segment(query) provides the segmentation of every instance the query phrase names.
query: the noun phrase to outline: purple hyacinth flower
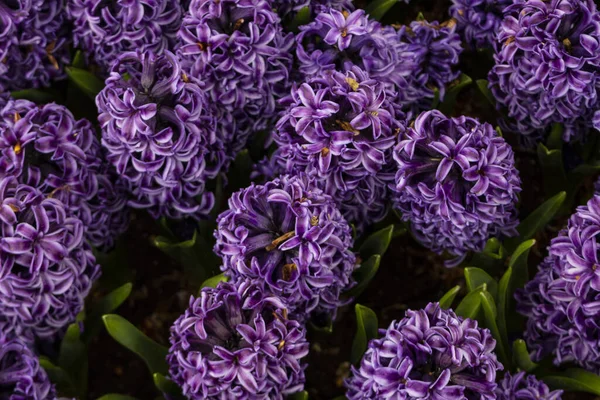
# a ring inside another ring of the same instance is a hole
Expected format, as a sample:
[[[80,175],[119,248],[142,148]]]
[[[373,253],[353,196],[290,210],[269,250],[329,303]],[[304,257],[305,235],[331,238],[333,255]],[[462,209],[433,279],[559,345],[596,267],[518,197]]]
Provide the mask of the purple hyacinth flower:
[[[11,323],[20,325],[42,338],[50,338],[68,324],[73,322],[78,313],[83,309],[83,302],[93,283],[99,276],[99,267],[96,263],[90,247],[84,240],[84,225],[80,219],[70,216],[64,203],[51,195],[46,195],[32,186],[18,183],[15,177],[7,176],[0,179],[0,314]]]
[[[371,78],[356,66],[346,74],[332,71],[319,77],[312,78],[293,88],[291,95],[285,99],[287,106],[278,123],[274,139],[279,148],[275,155],[286,173],[304,172],[316,179],[318,185],[338,202],[340,209],[349,222],[355,224],[359,230],[383,217],[387,210],[386,201],[389,197],[387,186],[393,179],[391,152],[403,123],[397,116],[395,109],[387,97],[385,85],[379,81]]]
[[[214,195],[204,190],[206,181],[215,177],[220,171],[226,158],[221,137],[217,135],[216,120],[204,91],[199,82],[183,72],[176,57],[170,51],[158,56],[151,53],[131,52],[122,54],[113,65],[105,87],[96,98],[102,130],[102,143],[107,151],[107,157],[118,173],[126,182],[132,197],[128,204],[136,208],[147,208],[154,217],[167,216],[174,219],[189,216],[199,218],[207,214],[213,206]]]
[[[68,29],[65,24],[66,14],[62,0],[16,0],[12,1],[3,1],[0,6],[0,92],[38,87],[49,86],[51,81],[65,77],[64,66],[70,62]]]
[[[510,0],[452,0],[453,5],[450,8],[449,13],[457,22],[457,28],[466,43],[473,48],[492,48],[494,44],[496,34],[504,17],[504,9],[514,2]]]
[[[301,360],[308,352],[305,329],[298,322],[287,319],[286,305],[278,298],[263,292],[261,287],[247,281],[239,281],[234,284],[222,282],[215,288],[204,288],[197,298],[191,297],[188,309],[172,324],[170,337],[171,347],[167,357],[171,379],[181,387],[185,396],[191,400],[233,398],[244,400],[264,399],[283,400],[285,396],[302,390],[304,385],[304,367]]]
[[[5,321],[0,321],[0,398],[7,400],[56,400],[55,390],[43,368],[39,364],[38,358],[32,350],[33,337],[25,332],[17,332]]]
[[[528,375],[523,371],[513,375],[507,372],[496,390],[497,400],[561,400],[562,390],[551,391],[545,383],[532,375]]]
[[[565,125],[564,138],[568,140],[575,135],[581,137],[592,123],[593,114],[599,107],[598,93],[600,70],[600,15],[594,2],[590,0],[573,2],[569,0],[558,0],[546,1],[536,0],[516,3],[505,9],[506,15],[497,34],[495,65],[488,75],[490,88],[496,99],[498,107],[504,109],[515,122],[506,124],[507,128],[525,135],[538,136],[554,123],[561,123]]]
[[[409,26],[402,26],[398,31],[399,38],[404,45],[403,51],[413,56],[413,67],[407,90],[399,90],[396,102],[406,105],[410,105],[415,112],[431,109],[431,105],[437,88],[440,100],[444,99],[446,86],[459,77],[460,73],[457,67],[462,49],[459,35],[456,32],[456,21],[452,20],[440,24],[436,21],[430,22],[421,20],[412,22]]]
[[[398,399],[415,400],[419,399],[442,400],[496,400],[496,373],[504,367],[498,362],[494,353],[496,342],[488,329],[479,328],[476,320],[459,318],[453,311],[442,309],[438,303],[430,303],[424,309],[416,311],[408,310],[405,317],[399,321],[393,321],[388,328],[380,330],[381,338],[371,340],[360,364],[360,368],[352,367],[352,376],[346,380],[347,398],[351,400],[376,399]]]
[[[383,26],[378,22],[369,18],[362,9],[352,11],[332,9],[321,9],[314,21],[299,28],[300,32],[296,36],[296,52],[299,63],[299,71],[305,78],[321,77],[325,72],[334,70],[341,71],[347,71],[357,66],[366,71],[370,77],[386,84],[393,92],[406,90],[411,74],[416,67],[413,54],[405,50],[406,46],[402,44],[396,30],[390,26]]]
[[[171,49],[175,46],[177,32],[180,26],[184,11],[180,0],[123,0],[115,1],[93,0],[67,0],[67,12],[73,24],[73,37],[75,47],[82,50],[89,60],[98,66],[103,73],[108,72],[111,64],[122,53],[130,51],[150,51],[156,54],[161,54],[166,50]]]
[[[402,214],[403,219],[411,222],[412,231],[422,244],[438,253],[445,251],[457,256],[457,263],[470,251],[481,251],[489,237],[516,235],[517,217],[516,204],[521,187],[519,174],[515,167],[513,150],[490,125],[468,117],[448,118],[436,110],[423,113],[416,119],[415,123],[402,134],[393,153],[398,167],[395,184],[395,206]]]
[[[223,271],[233,279],[242,278],[263,281],[270,292],[285,300],[294,319],[305,320],[314,312],[335,317],[337,307],[341,305],[340,293],[353,285],[351,274],[356,262],[354,254],[349,250],[352,246],[351,229],[337,208],[333,199],[314,186],[307,176],[302,174],[294,176],[286,175],[261,185],[253,185],[234,194],[229,201],[229,209],[218,217],[217,223],[215,252],[223,259]]]
[[[193,0],[183,21],[179,34],[178,55],[184,68],[193,76],[206,83],[205,89],[213,103],[224,113],[233,113],[233,117],[244,131],[236,133],[234,140],[244,147],[249,134],[268,127],[278,111],[277,100],[287,93],[291,84],[290,75],[293,58],[289,51],[293,45],[293,33],[284,33],[279,16],[274,12],[272,2],[265,0]]]
[[[532,281],[527,284],[524,290],[517,292],[518,310],[528,318],[525,336],[528,346],[533,352],[533,359],[537,361],[551,354],[555,364],[574,363],[595,373],[600,373],[600,350],[597,344],[600,340],[600,329],[597,322],[600,317],[600,308],[598,300],[600,296],[600,260],[596,235],[600,227],[600,196],[596,195],[584,206],[578,207],[576,213],[571,216],[566,229],[562,230],[557,237],[553,239],[549,248],[549,256],[540,264],[538,272]]]
[[[66,107],[52,103],[40,106],[26,100],[14,100],[4,95],[0,101],[0,176],[17,176],[20,181],[36,188],[46,195],[59,199],[68,207],[70,213],[84,222],[86,231],[85,236],[92,246],[105,250],[112,248],[115,239],[127,229],[129,218],[123,184],[120,179],[110,172],[101,152],[101,147],[91,123],[86,120],[76,120]]]

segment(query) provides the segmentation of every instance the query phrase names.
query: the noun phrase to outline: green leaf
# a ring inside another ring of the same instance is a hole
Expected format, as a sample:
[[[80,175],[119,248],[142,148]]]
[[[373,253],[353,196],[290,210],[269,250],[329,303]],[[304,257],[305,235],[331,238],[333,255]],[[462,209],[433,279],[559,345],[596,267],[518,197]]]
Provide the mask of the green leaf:
[[[104,83],[93,74],[83,69],[71,67],[66,67],[65,69],[70,80],[74,83],[86,94],[94,100],[97,95],[104,87]]]
[[[500,273],[504,268],[504,260],[506,256],[505,248],[497,238],[490,238],[486,243],[483,252],[475,253],[469,262],[469,265],[472,265],[492,274]]]
[[[553,195],[557,193],[561,190],[569,186],[563,161],[562,150],[554,149],[549,149],[543,144],[539,142],[537,149],[538,157],[542,171],[542,179],[545,193],[548,195]]]
[[[600,395],[600,376],[582,369],[576,368],[571,368],[564,371],[559,374],[561,375],[545,376],[541,379],[551,387],[563,389],[569,391],[580,391]]]
[[[559,123],[554,123],[552,127],[546,143],[547,148],[551,150],[562,150],[564,142],[563,141],[563,135],[564,129],[563,125]]]
[[[310,8],[307,6],[298,11],[298,12],[294,18],[289,24],[287,28],[290,32],[297,32],[299,26],[308,24],[310,21]]]
[[[156,387],[160,392],[168,394],[173,400],[178,399],[184,399],[182,394],[181,389],[177,384],[163,375],[159,373],[153,373],[153,380]]]
[[[85,61],[85,57],[82,52],[83,51],[78,50],[77,51],[73,59],[72,66],[76,68],[83,69],[84,69],[86,64]]]
[[[377,20],[381,20],[384,15],[396,4],[398,0],[373,0],[365,7],[366,14],[370,15],[371,18]]]
[[[533,371],[538,365],[531,360],[529,353],[527,349],[525,341],[521,339],[518,339],[513,342],[513,362],[516,367],[524,371],[529,373]]]
[[[512,298],[513,292],[517,289],[523,288],[528,280],[528,256],[531,249],[536,243],[536,239],[530,239],[520,244],[511,256],[510,258],[509,267],[512,268],[513,272],[509,287],[508,297]]]
[[[479,293],[481,298],[481,303],[483,311],[485,325],[490,331],[496,340],[496,353],[506,369],[510,369],[510,360],[507,355],[508,338],[502,335],[498,327],[496,319],[497,317],[497,310],[494,299],[490,293],[485,290]]]
[[[509,305],[510,299],[509,288],[510,282],[512,275],[512,268],[509,267],[505,273],[500,280],[499,284],[498,293],[498,315],[497,320],[500,333],[503,337],[508,337],[507,322],[509,311]]]
[[[116,341],[142,358],[147,365],[151,373],[160,373],[166,376],[168,369],[167,363],[165,358],[168,352],[167,348],[150,339],[129,322],[120,316],[112,314],[102,316],[104,323],[108,332]]]
[[[394,230],[394,225],[389,225],[389,226],[374,233],[367,237],[359,249],[359,253],[362,259],[367,259],[374,255],[383,255],[387,250],[393,236]]]
[[[550,222],[562,206],[566,198],[566,192],[563,191],[557,194],[542,204],[525,219],[521,222],[517,228],[519,236],[506,241],[505,246],[509,252],[513,251],[523,242],[532,238]]]
[[[72,323],[68,328],[62,340],[59,352],[58,361],[58,366],[68,374],[75,385],[75,390],[79,397],[84,398],[87,393],[88,361],[87,350],[85,344],[81,341],[80,334],[80,328],[78,323]]]
[[[226,277],[224,273],[220,274],[212,277],[204,281],[201,286],[201,289],[207,287],[215,288],[218,284],[220,282],[226,282],[228,281],[228,277]]]
[[[308,392],[306,391],[301,391],[287,396],[286,399],[287,400],[308,400],[309,398]]]
[[[83,335],[84,342],[87,342],[97,335],[102,325],[102,316],[112,312],[118,308],[129,296],[132,289],[132,283],[128,283],[111,292],[104,297],[97,303],[92,306],[86,318],[86,329]]]
[[[439,301],[440,305],[441,308],[446,309],[452,308],[451,307],[454,300],[458,294],[461,288],[459,284],[445,293]]]
[[[496,102],[495,97],[491,92],[489,89],[487,80],[479,79],[481,80],[476,80],[476,84],[479,90],[492,106],[496,107]]]
[[[101,252],[97,250],[93,251],[97,261],[102,266],[102,274],[99,280],[99,287],[105,291],[112,291],[134,280],[134,270],[129,266],[128,259],[128,254],[129,250],[127,245],[124,240],[120,240],[112,251],[108,253]]]
[[[118,394],[107,394],[97,399],[98,400],[138,400],[135,398],[130,396]]]
[[[459,304],[455,310],[456,314],[465,318],[477,319],[481,308],[481,298],[479,294],[482,291],[487,289],[485,284],[479,288],[467,294]]]
[[[356,298],[364,291],[370,282],[374,277],[378,271],[381,259],[381,255],[372,255],[367,261],[362,263],[360,267],[352,274],[357,284],[346,293],[346,296],[352,297]]]
[[[357,326],[357,330],[353,340],[351,354],[351,363],[356,365],[361,359],[367,348],[368,342],[377,336],[378,330],[378,320],[376,314],[370,308],[356,303],[355,310]]]
[[[446,115],[451,115],[454,109],[457,97],[460,92],[466,87],[470,85],[473,81],[469,76],[465,74],[461,74],[458,79],[450,83],[447,89],[443,102],[439,106],[439,110]]]
[[[53,364],[51,361],[44,357],[40,357],[39,362],[40,366],[45,370],[51,382],[56,385],[57,389],[62,395],[69,396],[77,396],[76,388],[71,378],[67,372],[61,368]]]
[[[11,92],[11,96],[15,99],[23,99],[31,101],[38,104],[44,104],[52,102],[57,101],[57,97],[54,93],[50,93],[46,90],[32,89],[24,89],[26,90],[15,91]]]
[[[487,290],[495,299],[498,292],[498,285],[495,279],[491,277],[488,273],[481,269],[472,267],[466,267],[464,271],[465,278],[468,290],[473,291],[485,284],[487,285]]]

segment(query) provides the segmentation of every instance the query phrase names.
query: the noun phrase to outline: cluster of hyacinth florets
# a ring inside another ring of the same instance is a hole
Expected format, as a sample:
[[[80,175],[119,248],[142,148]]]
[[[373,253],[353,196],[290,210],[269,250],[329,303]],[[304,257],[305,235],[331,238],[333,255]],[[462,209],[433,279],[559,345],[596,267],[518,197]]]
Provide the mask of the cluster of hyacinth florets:
[[[528,346],[533,352],[533,359],[539,362],[543,357],[551,355],[556,365],[574,363],[596,373],[600,373],[600,351],[597,344],[600,339],[600,329],[597,322],[600,317],[600,307],[598,301],[600,294],[600,259],[598,251],[597,234],[600,229],[600,196],[596,195],[584,206],[580,206],[570,218],[566,229],[562,230],[557,237],[553,239],[549,248],[549,255],[540,265],[536,275],[517,296],[519,311],[528,318],[525,336]]]
[[[547,385],[543,381],[539,380],[533,375],[527,375],[524,370],[515,374],[512,374],[507,372],[499,383],[496,390],[497,400],[561,400],[562,390],[557,390],[551,391]]]
[[[395,181],[395,206],[402,214],[403,219],[410,222],[413,234],[426,246],[436,252],[447,252],[461,260],[468,251],[481,251],[489,237],[516,235],[517,218],[516,205],[521,187],[521,182],[514,164],[514,155],[511,148],[492,126],[468,117],[448,118],[438,111],[429,111],[421,114],[401,136],[394,150],[394,158],[398,165]]]
[[[496,373],[504,368],[497,360],[494,351],[496,343],[489,330],[478,327],[477,321],[459,317],[451,310],[442,309],[438,303],[430,303],[423,309],[415,311],[409,310],[401,321],[393,321],[387,329],[380,330],[381,338],[371,340],[359,367],[352,367],[352,376],[346,381],[347,398],[351,400],[368,399],[417,399],[448,400],[471,399],[492,400],[496,399]]]

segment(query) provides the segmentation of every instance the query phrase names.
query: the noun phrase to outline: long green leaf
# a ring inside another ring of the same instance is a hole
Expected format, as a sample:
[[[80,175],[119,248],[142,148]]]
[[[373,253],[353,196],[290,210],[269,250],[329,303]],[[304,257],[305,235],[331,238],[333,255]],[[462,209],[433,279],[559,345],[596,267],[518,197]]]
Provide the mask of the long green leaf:
[[[488,87],[488,82],[487,80],[479,79],[481,80],[476,80],[476,84],[479,90],[492,106],[496,107],[496,102],[495,97],[491,92]]]
[[[97,399],[98,400],[138,400],[135,398],[130,396],[118,394],[107,394]]]
[[[171,380],[167,378],[162,374],[158,373],[153,373],[153,379],[154,383],[157,389],[161,392],[169,395],[172,400],[183,400],[184,398],[182,394],[181,389],[176,383]]]
[[[490,238],[487,242],[482,252],[475,253],[469,262],[469,265],[475,266],[489,273],[495,274],[503,270],[506,254],[505,249],[501,242],[496,238]]]
[[[71,380],[75,385],[79,397],[84,398],[87,393],[88,359],[88,355],[86,345],[81,341],[80,334],[80,328],[78,323],[72,323],[68,328],[62,340],[59,352],[58,362],[58,366],[69,374]]]
[[[451,115],[455,107],[456,99],[461,91],[466,87],[470,85],[473,81],[469,76],[465,74],[461,74],[459,78],[448,86],[443,102],[439,106],[439,110],[446,115]]]
[[[360,256],[364,259],[367,259],[372,256],[377,254],[382,255],[386,252],[393,236],[394,230],[394,225],[390,225],[385,228],[370,235],[364,242],[360,247],[359,252]]]
[[[487,285],[487,291],[495,298],[497,297],[498,287],[496,280],[483,270],[479,268],[471,267],[466,267],[464,271],[465,280],[469,291],[473,291],[485,284]]]
[[[478,316],[481,309],[481,298],[479,294],[482,291],[487,289],[485,284],[479,288],[467,294],[459,304],[455,310],[456,314],[464,318],[477,319]]]
[[[360,361],[367,348],[368,342],[377,336],[378,328],[378,322],[376,314],[368,307],[357,304],[355,306],[355,310],[357,326],[357,330],[353,340],[351,354],[351,363],[356,364]]]
[[[309,398],[308,392],[306,391],[301,391],[287,396],[286,399],[287,400],[308,400]]]
[[[451,307],[453,302],[459,292],[461,288],[460,285],[457,285],[444,294],[444,296],[440,299],[439,303],[441,308],[446,309],[452,308]]]
[[[220,274],[212,277],[203,282],[201,286],[201,289],[207,287],[215,288],[220,282],[227,282],[228,280],[224,273]]]
[[[56,385],[58,391],[62,394],[66,396],[78,396],[76,386],[67,372],[60,367],[54,365],[51,361],[44,357],[40,357],[39,362],[40,366],[45,370],[51,382]]]
[[[516,367],[520,369],[529,373],[536,369],[538,365],[531,360],[525,341],[521,339],[517,339],[513,344],[513,361]]]
[[[117,309],[129,296],[132,289],[132,283],[128,283],[111,292],[90,308],[90,312],[86,318],[86,329],[83,334],[84,342],[89,342],[89,340],[97,335],[102,325],[102,316],[110,313]]]
[[[167,363],[165,358],[168,352],[167,348],[155,342],[146,336],[133,325],[122,317],[112,314],[103,316],[104,323],[109,334],[118,342],[122,345],[138,355],[145,361],[151,373],[160,373],[166,376],[168,369]]]
[[[357,284],[346,293],[346,296],[355,298],[359,296],[367,287],[370,282],[374,277],[378,271],[381,259],[381,255],[372,255],[367,261],[362,263],[360,267],[354,272],[353,276]]]
[[[600,395],[600,376],[582,369],[576,368],[571,368],[557,375],[549,376],[545,376],[542,378],[544,382],[553,387],[571,391],[580,391]]]
[[[511,282],[509,289],[509,298],[512,298],[513,293],[517,289],[523,288],[527,281],[529,280],[528,275],[528,256],[531,249],[536,243],[536,239],[530,239],[520,244],[510,258],[509,267],[513,269],[513,274],[510,282]]]
[[[506,369],[510,369],[511,359],[508,357],[507,352],[508,341],[507,337],[502,335],[499,329],[496,321],[497,315],[497,311],[494,299],[490,293],[486,291],[480,292],[481,301],[484,317],[485,326],[488,328],[496,340],[496,353]]]
[[[507,320],[509,313],[509,302],[510,296],[509,291],[509,287],[512,276],[512,269],[510,266],[500,280],[498,287],[498,318],[497,316],[498,327],[503,338],[504,337],[508,337]]]
[[[97,95],[104,87],[104,83],[93,74],[85,70],[73,67],[66,67],[65,69],[70,80],[74,83],[86,94],[94,100]]]
[[[11,92],[11,96],[15,99],[23,99],[31,101],[38,104],[44,104],[52,102],[57,101],[57,97],[55,93],[50,93],[46,90],[34,89],[26,89],[23,90]]]
[[[397,0],[374,0],[369,3],[365,9],[366,12],[372,19],[379,20],[399,1]]]

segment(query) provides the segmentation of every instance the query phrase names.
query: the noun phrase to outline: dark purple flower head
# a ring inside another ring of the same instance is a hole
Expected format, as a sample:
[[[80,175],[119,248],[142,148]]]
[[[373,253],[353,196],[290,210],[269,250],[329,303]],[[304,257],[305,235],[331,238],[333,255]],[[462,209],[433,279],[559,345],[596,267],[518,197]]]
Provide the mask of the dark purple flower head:
[[[125,192],[117,177],[109,173],[107,164],[103,160],[100,143],[90,122],[86,120],[76,120],[66,107],[52,103],[40,106],[26,100],[15,100],[5,97],[0,99],[0,177],[12,175],[18,177],[20,182],[33,186],[44,194],[59,199],[68,207],[70,214],[82,220],[85,224],[86,238],[93,246],[107,249],[111,247],[114,239],[126,229],[128,224],[128,213],[125,207]]]
[[[553,239],[549,248],[549,255],[539,267],[539,271],[523,290],[517,293],[518,310],[528,318],[525,336],[528,346],[533,352],[533,358],[537,361],[548,355],[553,355],[555,365],[567,363],[575,363],[595,373],[600,373],[600,350],[597,345],[600,340],[600,328],[598,324],[600,317],[600,260],[596,235],[600,228],[600,196],[596,195],[584,206],[578,207],[577,212],[569,218],[568,226]]]
[[[354,10],[353,0],[272,0],[273,7],[282,18],[293,18],[301,9],[308,7],[313,15],[325,9],[329,8],[339,10]]]
[[[435,89],[439,90],[439,98],[443,100],[446,86],[459,77],[460,71],[456,68],[459,60],[459,56],[462,51],[460,36],[456,32],[456,21],[452,20],[442,23],[420,20],[412,22],[409,26],[402,26],[398,31],[399,39],[405,44],[403,51],[413,56],[413,67],[408,87],[405,91],[399,89],[397,101],[403,103],[416,103],[416,109],[430,109],[435,95]]]
[[[327,71],[350,71],[354,65],[366,71],[372,78],[390,85],[396,90],[405,90],[411,74],[415,67],[412,54],[406,51],[395,29],[390,26],[383,26],[378,22],[369,18],[362,9],[351,12],[334,8],[321,10],[314,21],[301,27],[296,37],[297,48],[296,49],[300,73],[306,78],[320,77]]]
[[[373,222],[385,212],[385,200],[387,196],[386,182],[394,181],[390,170],[391,152],[404,123],[395,116],[395,111],[386,94],[384,84],[377,80],[369,78],[365,72],[355,67],[352,71],[341,73],[332,71],[319,77],[312,78],[293,89],[290,97],[285,100],[288,105],[277,125],[275,141],[280,148],[276,156],[287,173],[304,172],[316,178],[318,185],[338,202],[340,209],[345,216],[360,214],[362,219],[348,218],[349,222],[362,226]],[[360,200],[365,200],[376,195],[380,201],[356,203],[352,200],[356,196],[361,196]],[[375,191],[368,193],[376,187]]]
[[[273,117],[276,111],[276,101],[288,91],[291,83],[289,77],[292,61],[290,50],[293,43],[293,34],[284,34],[279,17],[273,10],[271,2],[266,0],[193,0],[185,17],[179,35],[180,40],[178,52],[184,67],[194,76],[206,83],[206,89],[212,101],[229,112],[242,110],[250,116],[252,120],[265,120]]]
[[[63,0],[14,0],[0,2],[0,92],[44,86],[49,86],[52,80],[65,77],[63,66],[70,62],[68,39],[68,30],[65,25],[66,14],[64,8]]]
[[[171,329],[171,347],[167,358],[171,378],[181,387],[186,398],[194,400],[234,398],[244,400],[283,400],[286,395],[303,390],[304,381],[304,367],[300,360],[308,354],[308,343],[305,337],[305,330],[298,322],[287,319],[286,305],[279,299],[263,292],[261,287],[247,281],[239,281],[234,284],[222,282],[215,288],[204,288],[197,298],[191,297],[188,310],[175,321]]]
[[[341,304],[340,293],[353,285],[351,274],[355,267],[355,257],[350,249],[353,243],[350,227],[337,208],[333,199],[314,186],[306,174],[291,176],[286,175],[261,185],[254,185],[233,194],[229,201],[229,209],[218,217],[215,251],[223,260],[223,270],[232,278],[242,277],[254,280],[264,281],[268,290],[285,300],[294,319],[305,320],[314,310],[335,316],[336,308]]]
[[[205,182],[218,174],[225,159],[222,141],[216,130],[216,120],[203,89],[196,80],[186,75],[181,69],[176,57],[170,51],[156,57],[153,53],[131,52],[122,54],[113,65],[105,87],[96,98],[102,130],[102,143],[108,151],[107,159],[114,165],[118,174],[126,180],[133,199],[128,203],[135,208],[147,208],[154,217],[165,215],[172,218],[191,216],[198,218],[209,213],[214,201],[212,193],[205,192]]]
[[[492,48],[494,44],[496,35],[504,16],[503,10],[514,2],[510,0],[452,0],[453,5],[451,6],[449,11],[451,16],[457,21],[457,28],[466,43],[473,48]]]
[[[346,381],[347,395],[349,400],[378,399],[398,399],[415,400],[419,399],[442,400],[496,400],[496,373],[503,368],[496,358],[494,351],[496,343],[488,329],[479,328],[476,320],[459,318],[453,311],[442,309],[438,303],[430,303],[422,310],[406,312],[406,317],[399,321],[393,321],[387,330],[380,330],[383,338],[371,340],[359,368],[352,367],[352,376]]]
[[[412,126],[403,133],[393,153],[398,166],[395,185],[396,193],[395,205],[402,213],[403,219],[411,222],[413,231],[423,244],[436,252],[446,251],[462,258],[469,250],[478,251],[482,250],[488,238],[500,235],[516,235],[516,204],[521,187],[519,174],[514,165],[514,155],[512,149],[490,125],[468,117],[448,118],[438,111],[428,111],[420,115]]]
[[[576,1],[566,0],[530,0],[525,2],[517,2],[506,9],[506,16],[499,28],[496,46],[495,65],[489,74],[490,88],[496,99],[498,107],[506,109],[508,116],[516,121],[516,131],[525,134],[537,133],[555,123],[564,123],[566,140],[576,133],[582,121],[590,126],[593,112],[599,108],[598,94],[600,70],[600,16],[593,1],[589,0]]]
[[[23,337],[14,333],[3,321],[0,325],[0,398],[7,400],[56,400],[55,390],[43,368],[41,369],[37,356],[31,351],[32,339],[28,336]]]
[[[150,51],[156,54],[161,54],[175,45],[177,32],[180,26],[183,15],[183,9],[180,0],[119,0],[115,1],[93,0],[67,0],[67,12],[73,23],[73,35],[75,47],[81,49],[86,56],[104,72],[108,71],[111,64],[122,53],[130,51]]]
[[[17,323],[30,330],[37,336],[44,338],[51,337],[66,325],[73,322],[76,316],[83,308],[83,302],[93,282],[99,275],[99,268],[89,246],[84,240],[84,225],[80,219],[70,216],[67,208],[63,202],[52,196],[44,194],[32,186],[18,183],[16,178],[8,176],[0,179],[0,265],[2,266],[0,276],[0,314],[10,322]]]
[[[562,390],[551,391],[545,383],[532,375],[528,375],[523,371],[513,375],[507,372],[496,390],[497,400],[561,400]]]

